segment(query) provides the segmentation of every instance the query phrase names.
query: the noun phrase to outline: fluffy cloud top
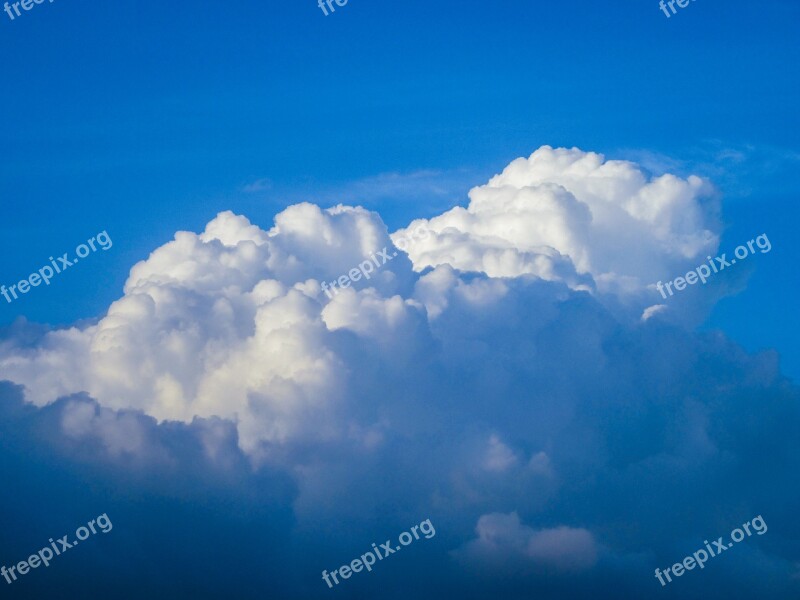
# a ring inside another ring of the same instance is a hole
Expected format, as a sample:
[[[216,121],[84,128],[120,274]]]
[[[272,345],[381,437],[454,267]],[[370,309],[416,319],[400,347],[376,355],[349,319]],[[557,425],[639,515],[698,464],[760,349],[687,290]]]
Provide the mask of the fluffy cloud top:
[[[260,441],[279,441],[310,434],[323,438],[341,433],[332,415],[344,408],[342,392],[348,368],[334,350],[334,332],[345,327],[372,337],[380,330],[386,338],[420,311],[420,305],[392,294],[409,289],[413,271],[402,256],[371,276],[372,289],[356,295],[352,291],[338,295],[325,311],[320,282],[335,279],[389,243],[387,231],[375,214],[359,209],[339,207],[323,211],[311,204],[293,206],[278,215],[273,230],[263,231],[245,218],[226,211],[210,222],[203,233],[179,232],[170,242],[133,267],[122,298],[111,305],[106,315],[96,325],[80,330],[73,328],[47,333],[37,347],[25,350],[6,345],[0,364],[6,378],[26,385],[28,400],[42,406],[62,396],[85,391],[109,408],[136,408],[161,420],[191,421],[195,417],[223,417],[239,422],[242,445],[253,451]]]
[[[413,243],[408,250],[416,269],[444,264],[466,271],[482,272],[494,277],[513,277],[528,273],[550,280],[566,281],[574,289],[590,288],[594,282],[602,292],[635,293],[654,281],[714,252],[718,244],[717,205],[711,185],[695,175],[685,179],[668,174],[650,179],[634,162],[607,160],[600,154],[544,146],[527,158],[516,159],[503,172],[470,192],[469,207],[457,207],[432,219],[412,222],[411,228],[424,224],[436,234],[430,239]],[[405,235],[401,229],[395,236]]]

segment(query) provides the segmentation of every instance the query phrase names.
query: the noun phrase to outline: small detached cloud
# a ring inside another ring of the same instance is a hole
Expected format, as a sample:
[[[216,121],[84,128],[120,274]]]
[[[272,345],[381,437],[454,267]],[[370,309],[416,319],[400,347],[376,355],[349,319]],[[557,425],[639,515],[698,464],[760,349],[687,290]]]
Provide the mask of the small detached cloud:
[[[598,547],[593,535],[585,529],[563,526],[536,530],[523,524],[515,511],[509,514],[494,513],[481,516],[475,529],[477,537],[453,553],[456,558],[471,567],[504,570],[510,569],[518,570],[523,567],[539,568],[550,572],[567,573],[589,569],[596,564],[598,557]]]
[[[249,194],[262,192],[267,191],[272,189],[273,185],[272,181],[267,178],[262,178],[242,186],[242,191]]]

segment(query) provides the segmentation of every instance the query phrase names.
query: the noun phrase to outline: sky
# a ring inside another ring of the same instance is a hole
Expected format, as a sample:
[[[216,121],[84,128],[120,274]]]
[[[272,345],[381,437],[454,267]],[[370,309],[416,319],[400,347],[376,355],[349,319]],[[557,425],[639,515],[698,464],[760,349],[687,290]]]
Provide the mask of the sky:
[[[57,533],[107,512],[115,529],[5,589],[16,598],[48,593],[167,594],[172,598],[238,597],[408,597],[650,597],[660,593],[688,599],[723,589],[730,597],[796,598],[800,535],[792,515],[796,500],[799,351],[794,231],[800,194],[798,3],[696,0],[667,18],[656,2],[492,2],[350,0],[327,16],[313,0],[284,3],[108,3],[53,0],[13,18],[0,11],[0,50],[4,56],[0,103],[0,283],[8,288],[94,237],[97,249],[10,303],[0,295],[0,469],[18,494],[4,498],[0,563],[11,566]],[[429,518],[438,532],[377,567],[329,590],[318,574]],[[771,529],[663,588],[652,574],[760,514]],[[759,237],[771,243],[702,284],[663,299],[655,287]],[[393,258],[357,284],[351,271],[386,245]],[[346,274],[348,288],[329,296],[320,288]]]

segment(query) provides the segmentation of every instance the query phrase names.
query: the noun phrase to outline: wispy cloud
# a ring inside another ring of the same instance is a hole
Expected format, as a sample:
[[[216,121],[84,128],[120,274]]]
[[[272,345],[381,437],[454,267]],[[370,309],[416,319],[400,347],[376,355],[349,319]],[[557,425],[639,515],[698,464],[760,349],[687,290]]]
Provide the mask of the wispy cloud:
[[[249,193],[265,192],[267,197],[289,203],[303,201],[311,201],[323,205],[343,204],[385,208],[387,204],[417,204],[424,202],[426,207],[441,210],[466,201],[468,191],[476,185],[483,182],[489,174],[461,168],[448,170],[436,169],[423,169],[407,172],[385,172],[353,180],[321,185],[311,182],[299,185],[293,184],[291,188],[275,184],[268,178],[259,179],[242,187],[242,191]]]
[[[800,164],[800,152],[785,147],[730,142],[722,140],[708,140],[703,143],[680,152],[683,158],[679,159],[652,150],[630,149],[620,151],[621,156],[638,163],[656,175],[669,172],[685,176],[695,174],[710,179],[730,198],[751,196],[757,189],[759,194],[795,192],[800,191],[800,179],[797,175],[797,169]]]
[[[241,190],[246,193],[256,193],[266,191],[272,189],[272,181],[267,178],[262,178],[242,186]]]

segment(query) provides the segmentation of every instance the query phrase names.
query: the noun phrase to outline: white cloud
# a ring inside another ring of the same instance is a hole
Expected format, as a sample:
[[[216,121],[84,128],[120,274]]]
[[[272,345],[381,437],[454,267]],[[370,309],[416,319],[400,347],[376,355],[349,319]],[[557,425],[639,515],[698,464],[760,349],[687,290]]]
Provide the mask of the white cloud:
[[[366,256],[389,244],[388,233],[376,215],[365,210],[337,207],[325,211],[305,203],[283,211],[270,231],[262,230],[243,217],[225,212],[210,222],[203,233],[178,232],[173,240],[133,267],[122,298],[112,304],[106,316],[95,325],[80,330],[73,328],[48,333],[39,347],[25,349],[7,345],[0,362],[9,379],[26,385],[28,400],[42,406],[61,396],[85,391],[110,408],[136,408],[160,420],[190,421],[195,417],[217,416],[238,421],[242,446],[254,453],[260,442],[277,442],[309,436],[340,436],[345,425],[331,416],[338,408],[347,367],[331,348],[333,332],[343,327],[371,337],[383,326],[387,337],[402,321],[407,302],[391,294],[409,285],[412,273],[408,262],[398,258],[377,272],[369,282],[378,291],[338,295],[323,317],[324,299],[319,282],[336,278]]]
[[[563,281],[575,289],[591,289],[595,284],[601,291],[624,295],[641,293],[648,284],[681,270],[717,249],[719,235],[713,186],[694,175],[684,179],[667,174],[649,180],[643,170],[632,162],[607,160],[600,154],[544,146],[527,158],[516,159],[503,172],[470,192],[471,202],[467,208],[457,207],[433,219],[413,221],[410,228],[425,224],[434,234],[428,239],[410,244],[409,253],[416,270],[445,263],[465,271],[480,271],[494,277],[513,277],[528,273],[549,280]],[[394,237],[406,234],[402,229]]]
[[[658,271],[714,249],[713,210],[703,202],[711,187],[697,178],[680,179],[669,174],[649,181],[634,163],[606,160],[595,153],[543,147],[527,159],[517,159],[486,185],[473,189],[469,209],[455,208],[429,221],[416,221],[392,237],[408,236],[410,261],[403,252],[364,280],[328,299],[319,286],[341,276],[392,241],[379,216],[362,208],[338,206],[324,210],[308,202],[292,206],[275,216],[274,226],[266,230],[231,212],[219,213],[200,234],[183,231],[132,268],[123,295],[94,326],[49,331],[34,345],[11,339],[0,346],[0,367],[6,379],[25,385],[27,400],[40,406],[74,393],[87,392],[106,408],[139,410],[161,421],[219,417],[237,423],[240,446],[253,456],[272,457],[280,446],[365,437],[355,443],[376,448],[385,428],[410,418],[415,402],[380,392],[380,372],[401,380],[431,367],[429,361],[488,378],[475,385],[513,385],[512,367],[490,361],[483,370],[470,366],[491,358],[501,347],[518,345],[541,365],[556,363],[560,355],[601,357],[602,333],[588,329],[561,331],[556,346],[534,348],[530,340],[546,333],[556,319],[562,302],[583,297],[572,289],[604,300],[607,292],[638,295]],[[521,457],[505,443],[505,431],[497,430],[481,462],[489,472],[513,472]],[[435,234],[415,237],[409,233],[424,223]],[[539,460],[533,470],[540,475],[551,472],[551,464]],[[649,307],[643,317],[650,320],[659,310]],[[373,363],[365,376],[364,361]]]
[[[220,214],[200,233],[182,232],[132,268],[122,296],[95,323],[49,331],[20,322],[0,342],[0,377],[25,386],[25,400],[43,408],[23,407],[20,390],[3,383],[0,409],[3,440],[11,439],[22,425],[56,447],[120,467],[138,459],[142,481],[158,466],[165,481],[193,500],[204,497],[204,483],[184,487],[181,472],[196,472],[201,482],[210,467],[229,493],[261,500],[275,486],[295,538],[349,556],[354,547],[407,528],[414,518],[431,517],[439,532],[431,552],[442,552],[433,573],[447,573],[446,553],[453,548],[465,567],[455,575],[469,590],[473,571],[501,573],[509,599],[539,588],[554,595],[549,574],[559,574],[561,597],[590,597],[611,579],[628,582],[627,597],[645,597],[656,583],[645,570],[672,562],[697,540],[763,512],[771,523],[768,552],[747,571],[755,582],[797,558],[790,543],[798,494],[784,485],[798,469],[800,413],[797,389],[782,378],[776,353],[749,355],[719,334],[694,334],[665,320],[669,311],[646,302],[642,285],[714,244],[716,229],[702,195],[707,184],[670,176],[649,180],[638,167],[578,151],[543,148],[473,192],[470,209],[454,209],[427,222],[436,235],[415,241],[410,260],[402,253],[364,280],[328,299],[320,288],[392,242],[380,216],[363,209],[338,206],[325,210],[309,203],[289,207],[264,228],[228,211]],[[740,590],[739,569],[719,565],[728,589]],[[768,443],[769,468],[752,451]],[[634,304],[613,311],[614,298]]]

